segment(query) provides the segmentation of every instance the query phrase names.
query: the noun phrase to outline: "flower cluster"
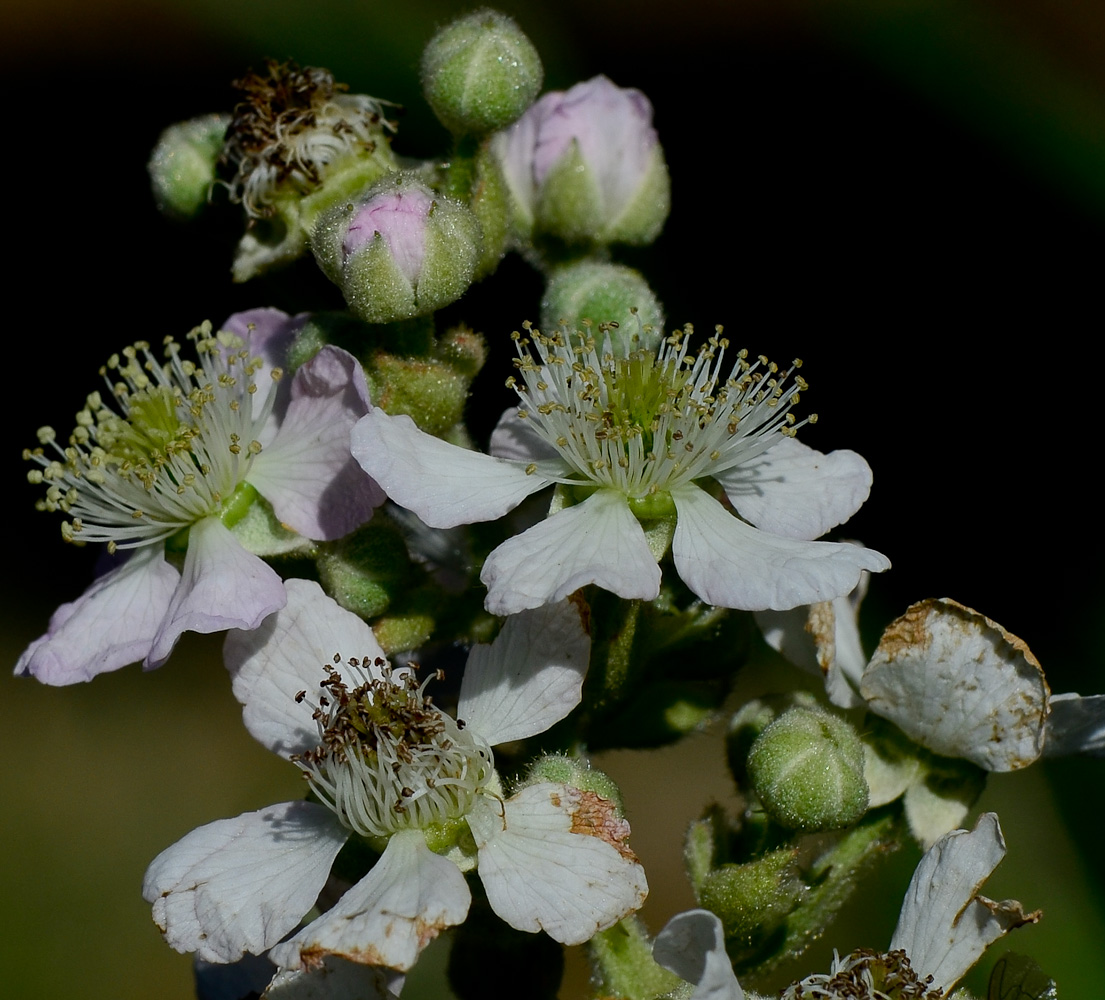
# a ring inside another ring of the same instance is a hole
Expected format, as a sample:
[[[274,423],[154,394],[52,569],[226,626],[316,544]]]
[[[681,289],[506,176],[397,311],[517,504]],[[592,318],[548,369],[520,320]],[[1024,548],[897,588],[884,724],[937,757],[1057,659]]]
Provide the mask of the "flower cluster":
[[[247,732],[301,775],[303,795],[188,831],[149,864],[141,890],[168,945],[194,956],[198,994],[228,1000],[396,1000],[427,947],[451,947],[446,973],[457,1000],[482,997],[507,963],[534,981],[499,976],[515,994],[557,996],[563,946],[587,946],[594,973],[591,998],[744,1000],[746,989],[823,935],[864,869],[913,837],[925,847],[887,951],[855,950],[783,990],[782,998],[944,1000],[991,943],[1040,915],[978,894],[1006,849],[995,813],[961,829],[990,771],[1017,771],[1045,754],[1105,753],[1105,696],[1054,695],[1025,643],[979,613],[948,599],[920,601],[887,627],[872,657],[865,655],[855,617],[871,576],[891,568],[881,552],[831,535],[868,501],[873,470],[857,452],[810,448],[801,361],[782,366],[712,333],[665,327],[664,307],[643,274],[615,259],[618,246],[656,240],[670,210],[670,179],[648,98],[603,76],[539,97],[544,71],[534,45],[508,16],[480,9],[442,28],[421,59],[424,96],[454,145],[425,161],[394,153],[386,102],[347,92],[326,69],[274,62],[238,81],[238,106],[166,129],[149,164],[157,204],[178,220],[231,204],[245,220],[232,271],[239,282],[281,265],[320,269],[328,281],[270,286],[311,312],[254,309],[176,339],[142,340],[110,356],[66,436],[44,426],[25,455],[42,511],[61,515],[65,542],[104,544],[100,574],[19,657],[15,671],[51,685],[78,683],[135,662],[160,667],[186,632],[226,633],[221,653]],[[697,908],[673,918],[654,940],[638,916],[650,885],[629,838],[651,818],[593,763],[609,747],[655,748],[720,721],[744,664],[773,655],[753,634],[757,622],[767,644],[824,679],[824,695],[789,684],[746,698],[730,717],[724,743],[739,810],[706,804],[689,826],[681,855]],[[506,252],[516,252],[540,273],[542,329],[476,331],[452,318],[474,281],[491,280]],[[486,449],[467,418],[485,403],[478,373],[507,355],[501,374],[518,401],[499,417]],[[1052,981],[1032,966],[1035,997],[1055,995]]]

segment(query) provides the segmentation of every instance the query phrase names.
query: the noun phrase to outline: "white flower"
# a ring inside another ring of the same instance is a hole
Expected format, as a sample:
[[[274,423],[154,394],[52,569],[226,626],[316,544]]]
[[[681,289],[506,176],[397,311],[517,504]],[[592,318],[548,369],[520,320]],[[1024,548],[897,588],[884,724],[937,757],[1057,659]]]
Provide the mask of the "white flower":
[[[57,609],[46,632],[21,656],[15,671],[54,685],[78,682],[142,659],[149,668],[164,663],[182,632],[254,627],[286,601],[282,579],[253,551],[247,551],[240,533],[257,513],[256,497],[264,497],[281,526],[311,540],[337,539],[368,519],[385,497],[349,456],[348,430],[369,407],[367,384],[357,360],[340,348],[325,346],[289,380],[281,379],[280,362],[301,321],[269,308],[234,315],[217,335],[207,323],[190,334],[199,355],[187,361],[172,338],[165,339],[165,362],[154,359],[150,345],[142,341],[110,359],[103,373],[110,394],[90,393],[64,448],[48,426],[38,432],[43,446],[23,453],[35,466],[28,478],[47,487],[41,508],[68,514],[61,533],[69,541],[104,542],[110,552],[131,550],[130,556],[95,581],[80,598]]]
[[[990,945],[1015,927],[1039,920],[1039,912],[1026,914],[1018,901],[994,902],[977,891],[1005,855],[1005,845],[995,813],[982,814],[973,831],[955,830],[945,835],[925,853],[911,879],[888,953],[862,949],[835,960],[829,974],[813,974],[781,993],[782,1000],[865,1000],[943,1000]],[[653,954],[655,961],[696,985],[692,1000],[743,1000],[744,996],[726,955],[721,923],[711,912],[698,910],[676,915],[656,938]]]
[[[505,415],[491,441],[494,458],[455,447],[421,432],[409,418],[372,411],[353,430],[353,453],[393,500],[437,528],[498,518],[544,486],[561,483],[552,515],[494,550],[483,567],[487,609],[502,616],[557,600],[592,582],[625,598],[654,599],[660,591],[659,559],[670,541],[676,569],[692,591],[709,604],[742,609],[787,608],[837,597],[853,589],[862,572],[888,569],[889,561],[877,552],[845,544],[811,541],[856,512],[868,495],[872,475],[865,461],[852,451],[820,453],[795,441],[792,408],[805,382],[763,359],[749,361],[740,351],[727,379],[721,369],[727,342],[715,338],[692,360],[682,331],[668,337],[657,354],[643,351],[616,357],[585,336],[545,335],[532,331],[532,343],[519,337],[520,408]],[[714,497],[720,488],[734,511]]]
[[[313,968],[329,955],[406,971],[439,930],[465,920],[471,897],[461,871],[477,867],[490,903],[503,920],[522,931],[544,931],[563,944],[581,943],[641,905],[647,891],[643,870],[625,846],[628,828],[605,799],[561,784],[535,783],[506,799],[494,770],[491,745],[539,734],[578,705],[590,647],[576,607],[566,602],[507,620],[493,645],[473,648],[463,677],[457,721],[433,707],[409,672],[390,669],[367,624],[335,603],[313,582],[289,580],[287,605],[255,631],[230,633],[225,654],[247,727],[262,744],[300,765],[318,801],[286,803],[199,828],[157,857],[148,870],[143,891],[170,945],[210,961],[225,962],[270,949],[272,960],[286,969]],[[383,853],[373,868],[329,910],[285,941],[318,896],[339,850],[355,834]]]

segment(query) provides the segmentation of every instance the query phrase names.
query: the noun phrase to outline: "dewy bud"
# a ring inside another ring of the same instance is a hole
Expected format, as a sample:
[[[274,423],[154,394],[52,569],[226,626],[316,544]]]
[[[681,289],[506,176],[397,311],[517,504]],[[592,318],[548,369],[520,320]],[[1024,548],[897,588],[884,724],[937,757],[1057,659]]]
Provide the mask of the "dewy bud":
[[[663,313],[659,302],[640,273],[628,267],[603,261],[585,260],[555,271],[549,280],[541,307],[541,328],[549,331],[562,326],[574,331],[584,330],[585,321],[590,321],[594,331],[602,324],[617,324],[608,331],[614,349],[622,355],[634,350],[655,350],[663,336]]]
[[[536,49],[515,22],[504,14],[488,9],[481,9],[458,19],[439,31],[429,43],[423,54],[421,66],[423,89],[427,101],[441,122],[455,134],[483,135],[505,127],[517,119],[535,99],[543,80],[543,68]]]
[[[479,223],[467,206],[438,194],[414,177],[395,175],[376,184],[357,202],[339,204],[321,216],[312,239],[312,248],[323,271],[340,286],[351,309],[368,323],[385,323],[427,314],[456,300],[471,284],[482,243]]]
[[[565,91],[546,94],[508,130],[492,140],[516,204],[516,228],[523,237],[546,234],[574,244],[649,243],[658,235],[670,207],[670,178],[652,121],[652,108],[647,98],[639,90],[619,88],[602,75]]]
[[[151,155],[148,166],[155,201],[159,210],[168,216],[185,219],[195,216],[206,202],[215,176],[217,163],[230,117],[222,114],[209,114],[170,126],[163,131]]]
[[[868,788],[864,776],[864,753],[862,743],[848,722],[819,708],[795,707],[783,713],[763,731],[750,750],[747,765],[752,785],[766,812],[784,827],[808,832],[838,829],[857,821],[868,808]]]

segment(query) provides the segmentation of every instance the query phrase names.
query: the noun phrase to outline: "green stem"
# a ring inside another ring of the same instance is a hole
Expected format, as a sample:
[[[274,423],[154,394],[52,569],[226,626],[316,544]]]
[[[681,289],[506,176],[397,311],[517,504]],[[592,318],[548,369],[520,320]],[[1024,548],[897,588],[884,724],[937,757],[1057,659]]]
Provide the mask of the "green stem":
[[[473,184],[476,177],[476,157],[479,147],[479,140],[472,136],[459,136],[456,140],[452,157],[448,163],[443,192],[448,196],[456,200],[467,203],[470,199]]]

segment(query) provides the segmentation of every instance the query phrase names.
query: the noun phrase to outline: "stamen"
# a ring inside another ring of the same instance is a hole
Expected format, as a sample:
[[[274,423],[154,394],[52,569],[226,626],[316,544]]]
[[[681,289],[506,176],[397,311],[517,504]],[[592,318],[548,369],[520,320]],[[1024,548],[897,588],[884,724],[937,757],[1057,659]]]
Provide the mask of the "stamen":
[[[507,383],[520,397],[519,411],[577,472],[559,481],[613,488],[634,499],[670,490],[704,476],[722,473],[763,453],[783,435],[791,436],[808,421],[796,422],[791,410],[808,384],[795,373],[800,360],[785,372],[763,355],[750,363],[746,349],[738,352],[726,378],[721,374],[729,344],[720,326],[696,354],[689,353],[691,326],[670,333],[657,352],[637,351],[616,357],[602,327],[602,350],[588,329],[574,334],[559,330],[547,336],[527,323],[522,325],[529,336],[513,333],[518,355],[514,362],[520,378],[512,376]]]
[[[214,334],[207,323],[189,333],[200,364],[180,358],[180,346],[170,337],[164,341],[165,362],[155,360],[148,343],[141,341],[112,356],[101,370],[107,391],[89,393],[64,448],[50,427],[38,430],[40,447],[24,452],[24,458],[38,465],[28,479],[48,485],[41,508],[73,515],[62,527],[63,539],[106,542],[114,550],[159,542],[218,510],[245,479],[261,445],[258,439],[274,402],[276,392],[269,392],[262,402],[250,393],[263,362],[250,356],[241,338],[225,333]]]
[[[348,684],[335,665],[324,664],[325,678],[319,685],[330,697],[321,697],[313,715],[319,730],[319,746],[291,758],[300,764],[313,791],[349,828],[365,837],[385,837],[403,828],[422,828],[466,815],[476,795],[493,777],[494,754],[482,739],[433,706],[425,691],[432,674],[419,684],[411,671],[398,674],[382,660],[334,659],[351,680]]]

